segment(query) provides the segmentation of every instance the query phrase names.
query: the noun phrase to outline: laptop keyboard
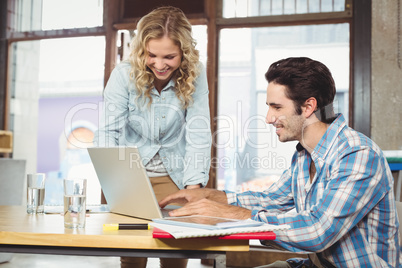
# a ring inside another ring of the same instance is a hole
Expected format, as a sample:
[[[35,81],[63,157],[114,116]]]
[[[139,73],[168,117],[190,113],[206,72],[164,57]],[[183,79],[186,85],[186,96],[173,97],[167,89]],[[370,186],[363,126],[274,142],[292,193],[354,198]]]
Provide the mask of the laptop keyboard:
[[[174,209],[167,209],[163,208],[162,210],[161,208],[161,211],[163,218],[168,217],[169,217],[169,212],[173,210]]]
[[[168,217],[170,217],[169,214],[170,211],[180,208],[180,206],[173,205],[170,205],[166,206],[167,207],[161,209],[161,211],[163,218]]]

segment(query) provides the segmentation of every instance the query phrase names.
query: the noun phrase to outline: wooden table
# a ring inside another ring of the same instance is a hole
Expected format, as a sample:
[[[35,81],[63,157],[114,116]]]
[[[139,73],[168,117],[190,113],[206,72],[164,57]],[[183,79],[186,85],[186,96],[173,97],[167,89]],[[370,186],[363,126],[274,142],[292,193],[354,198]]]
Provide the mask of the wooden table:
[[[0,252],[70,255],[101,256],[160,257],[214,259],[214,267],[226,267],[226,251],[249,251],[249,240],[222,240],[207,238],[179,239],[152,239],[152,230],[133,230],[103,231],[103,223],[144,223],[148,221],[110,213],[95,213],[87,216],[85,229],[65,229],[62,215],[56,214],[28,215],[24,206],[0,206]]]

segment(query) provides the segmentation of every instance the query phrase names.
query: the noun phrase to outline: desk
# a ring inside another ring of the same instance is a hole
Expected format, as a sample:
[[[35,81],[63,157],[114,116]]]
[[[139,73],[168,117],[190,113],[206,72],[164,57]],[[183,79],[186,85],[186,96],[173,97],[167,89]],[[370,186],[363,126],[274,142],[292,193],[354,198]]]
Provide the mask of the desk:
[[[131,230],[103,231],[103,223],[144,223],[148,221],[110,213],[95,213],[86,218],[86,229],[64,229],[64,218],[60,214],[28,215],[24,206],[0,206],[0,252],[71,255],[92,256],[116,256],[149,257],[189,258],[214,259],[214,267],[226,267],[226,251],[249,251],[249,240],[222,240],[206,238],[190,239],[152,239],[152,230]]]

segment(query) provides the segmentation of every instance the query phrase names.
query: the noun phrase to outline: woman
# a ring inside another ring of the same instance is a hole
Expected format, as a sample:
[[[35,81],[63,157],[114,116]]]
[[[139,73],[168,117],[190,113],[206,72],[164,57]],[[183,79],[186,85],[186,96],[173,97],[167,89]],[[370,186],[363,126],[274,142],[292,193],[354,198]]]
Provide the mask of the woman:
[[[211,137],[207,81],[205,70],[199,60],[199,53],[195,48],[195,42],[192,36],[191,25],[181,10],[173,7],[162,7],[154,10],[142,18],[137,25],[137,34],[133,39],[129,61],[120,63],[113,71],[104,92],[104,105],[101,125],[95,140],[98,146],[137,146],[158,200],[180,189],[200,188],[207,184],[210,162]],[[137,261],[141,258],[121,258],[123,267],[145,267],[147,259],[143,258],[141,266]],[[186,260],[166,260],[161,260],[161,267],[186,267]]]

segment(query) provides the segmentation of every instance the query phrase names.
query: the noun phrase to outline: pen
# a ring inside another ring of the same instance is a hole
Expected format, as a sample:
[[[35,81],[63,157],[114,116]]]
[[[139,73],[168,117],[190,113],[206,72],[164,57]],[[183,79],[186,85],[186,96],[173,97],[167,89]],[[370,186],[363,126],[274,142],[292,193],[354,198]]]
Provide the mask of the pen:
[[[109,231],[114,230],[145,230],[150,229],[148,224],[143,224],[125,223],[116,223],[114,224],[104,224],[103,226],[103,230]]]

